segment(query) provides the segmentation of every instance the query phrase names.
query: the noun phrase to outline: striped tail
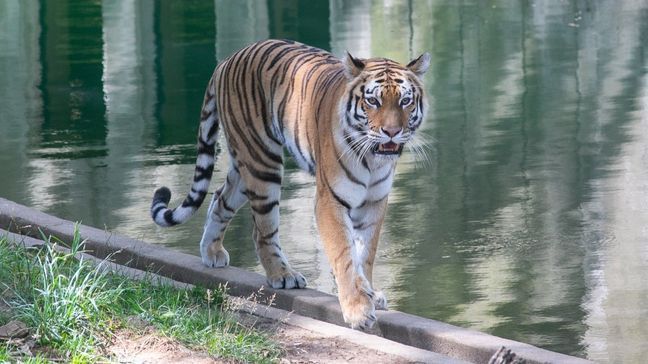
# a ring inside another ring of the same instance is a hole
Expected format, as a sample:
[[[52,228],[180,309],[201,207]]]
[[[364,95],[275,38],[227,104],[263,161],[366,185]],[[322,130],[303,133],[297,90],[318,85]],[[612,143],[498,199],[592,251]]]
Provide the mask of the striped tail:
[[[219,127],[219,121],[216,106],[214,80],[212,77],[207,88],[201,112],[201,118],[198,136],[197,151],[197,157],[192,185],[190,191],[180,206],[172,209],[167,207],[171,198],[171,191],[166,187],[159,188],[155,191],[150,209],[151,215],[156,224],[163,226],[171,226],[184,223],[194,214],[201,205],[206,197],[214,169],[216,141]]]

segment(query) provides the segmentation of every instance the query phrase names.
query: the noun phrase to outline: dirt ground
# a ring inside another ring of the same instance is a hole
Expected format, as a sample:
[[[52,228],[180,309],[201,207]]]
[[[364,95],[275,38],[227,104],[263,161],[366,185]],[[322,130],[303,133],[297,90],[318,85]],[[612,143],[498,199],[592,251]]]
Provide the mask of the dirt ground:
[[[232,363],[227,361],[213,359],[209,355],[192,350],[173,340],[159,335],[152,331],[135,333],[136,332],[124,330],[116,333],[112,344],[106,350],[113,354],[116,361],[120,363],[192,363],[200,364],[219,363]]]
[[[247,316],[242,314],[240,318],[245,321],[253,320],[257,329],[268,332],[283,349],[280,364],[357,363],[390,363],[401,364],[409,362],[402,358],[362,347],[341,339],[326,337],[304,329],[253,316]],[[160,336],[150,329],[146,329],[137,334],[131,331],[116,332],[114,343],[107,348],[120,363],[196,363],[200,364],[215,363],[236,363],[233,361],[214,358],[204,353],[191,350],[177,342]]]
[[[310,331],[293,326],[281,325],[277,330],[275,334],[275,340],[280,341],[285,351],[281,363],[297,363],[301,364],[322,363],[370,363],[374,364],[379,363],[395,363],[400,364],[409,362],[402,358],[362,347],[350,342],[341,339],[324,337]]]

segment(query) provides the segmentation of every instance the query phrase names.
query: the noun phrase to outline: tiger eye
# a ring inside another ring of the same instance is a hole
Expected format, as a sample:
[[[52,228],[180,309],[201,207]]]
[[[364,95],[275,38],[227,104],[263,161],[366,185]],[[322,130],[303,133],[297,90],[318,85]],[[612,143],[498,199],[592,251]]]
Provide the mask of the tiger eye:
[[[365,101],[369,104],[373,106],[379,106],[379,104],[378,100],[374,97],[370,97],[365,99]]]

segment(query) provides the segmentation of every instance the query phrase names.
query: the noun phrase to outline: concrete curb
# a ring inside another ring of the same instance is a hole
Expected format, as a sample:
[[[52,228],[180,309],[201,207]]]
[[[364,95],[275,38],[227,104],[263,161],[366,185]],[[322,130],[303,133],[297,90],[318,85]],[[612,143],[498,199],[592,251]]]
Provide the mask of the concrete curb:
[[[167,277],[117,264],[105,259],[101,259],[87,253],[81,252],[74,255],[78,259],[83,259],[93,266],[98,267],[101,271],[105,270],[116,273],[134,280],[148,280],[154,284],[162,284],[171,285],[177,288],[184,289],[194,287],[191,284],[175,281]],[[8,231],[0,228],[0,237],[7,237],[10,243],[27,248],[32,248],[43,247],[46,243],[45,241],[27,236],[14,233]],[[67,254],[71,251],[66,247],[57,245],[53,249],[63,254]]]
[[[419,363],[459,364],[468,364],[468,362],[450,358],[446,356],[406,345],[373,335],[317,320],[290,312],[247,300],[243,298],[237,298],[238,311],[269,319],[317,333],[325,337],[330,337],[348,341],[360,346],[377,351],[397,356],[408,361]],[[77,258],[81,257],[92,264],[132,279],[139,280],[145,279],[157,284],[165,284],[185,289],[193,287],[193,285],[176,281],[166,277],[116,264],[84,253],[78,253]],[[0,229],[0,237],[7,236],[10,242],[28,247],[38,247],[47,244],[43,241],[26,236],[16,234]],[[69,249],[61,247],[55,247],[59,251],[69,254]]]
[[[203,285],[212,287],[227,283],[229,295],[248,297],[261,289],[267,297],[274,296],[275,307],[334,324],[344,326],[337,297],[310,289],[296,290],[274,290],[266,286],[265,278],[258,274],[234,267],[216,269],[204,267],[199,257],[177,252],[165,247],[144,242],[83,225],[78,225],[79,232],[86,241],[86,250],[98,258],[104,258],[110,255],[114,262],[136,269],[153,272],[180,282]],[[461,360],[476,363],[487,363],[489,359],[500,347],[505,346],[530,363],[591,363],[584,359],[553,352],[515,341],[505,339],[396,311],[377,311],[378,325],[372,332],[387,339]],[[39,239],[43,234],[55,236],[63,240],[70,240],[74,234],[75,224],[15,203],[0,197],[0,228]]]

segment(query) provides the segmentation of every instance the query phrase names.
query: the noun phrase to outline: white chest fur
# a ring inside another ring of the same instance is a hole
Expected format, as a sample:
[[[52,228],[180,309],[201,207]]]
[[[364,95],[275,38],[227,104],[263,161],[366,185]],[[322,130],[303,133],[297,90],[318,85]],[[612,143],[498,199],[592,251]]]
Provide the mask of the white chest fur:
[[[333,189],[337,196],[346,202],[352,209],[363,205],[381,200],[387,196],[392,186],[394,171],[394,163],[389,162],[373,170],[367,170],[360,167],[356,167],[351,170],[353,174],[351,179],[346,173],[340,173],[331,183]]]
[[[369,201],[377,201],[381,200],[388,195],[391,189],[393,181],[395,167],[395,163],[388,163],[373,171],[368,185],[366,199]]]

